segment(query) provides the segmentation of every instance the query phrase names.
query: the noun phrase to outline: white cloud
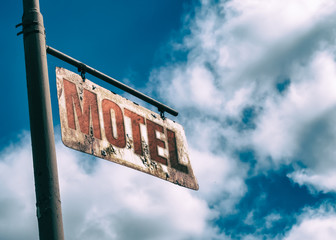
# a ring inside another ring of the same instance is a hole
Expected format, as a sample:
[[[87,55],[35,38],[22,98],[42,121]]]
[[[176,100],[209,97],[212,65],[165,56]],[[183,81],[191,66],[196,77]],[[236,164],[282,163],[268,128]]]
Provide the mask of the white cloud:
[[[273,225],[275,223],[281,219],[281,215],[278,213],[272,213],[268,215],[265,218],[265,227],[267,228],[271,228]]]
[[[207,202],[191,191],[152,177],[115,164],[100,160],[94,168],[93,172],[89,174],[84,171],[78,158],[83,157],[73,151],[65,148],[60,142],[57,146],[60,172],[60,182],[63,205],[65,231],[71,239],[118,239],[132,239],[136,238],[143,239],[180,239],[187,238],[200,239],[207,238],[208,233],[216,238],[217,230],[209,225],[209,221],[218,215],[208,208]]]
[[[336,230],[335,223],[336,225],[336,216],[332,216],[332,217],[310,219],[303,222],[298,226],[294,227],[288,237],[284,239],[291,240],[299,240],[303,239],[318,240],[322,239],[327,240],[332,240],[335,238]]]
[[[191,141],[191,147],[215,153],[221,145],[224,158],[217,153],[219,162],[227,156],[229,160],[233,151],[251,147],[257,153],[258,166],[264,169],[278,167],[300,161],[307,167],[319,171],[315,174],[323,174],[322,169],[330,171],[330,165],[335,166],[335,152],[332,147],[336,142],[333,136],[335,132],[332,123],[335,119],[336,93],[335,36],[335,29],[334,25],[336,8],[335,2],[331,0],[316,1],[290,0],[280,2],[275,0],[267,1],[260,0],[246,1],[220,1],[216,5],[211,1],[204,0],[201,7],[196,10],[195,20],[185,27],[190,29],[191,35],[184,37],[183,46],[189,50],[186,63],[179,62],[152,71],[152,82],[157,83],[161,97],[181,111],[180,121],[184,124]],[[255,126],[244,131],[241,123],[244,109],[249,107],[257,110],[253,120]],[[289,83],[288,89],[280,93],[275,87],[288,78]],[[320,133],[318,124],[328,123],[326,129]],[[227,164],[234,166],[236,159],[230,159]],[[245,178],[242,173],[239,178]]]
[[[180,187],[156,178],[119,165],[68,149],[58,139],[56,144],[65,235],[66,239],[136,239],[221,239],[223,236],[216,227],[211,226],[210,222],[219,214],[214,210],[209,209],[207,202],[202,198],[202,194]],[[37,220],[35,214],[35,202],[32,163],[29,136],[26,132],[21,137],[19,143],[14,143],[0,152],[0,176],[1,180],[0,189],[1,193],[0,198],[1,206],[0,223],[1,237],[7,239],[37,239]]]
[[[185,36],[179,49],[188,50],[187,62],[176,62],[153,71],[150,83],[156,86],[160,95],[168,104],[176,107],[180,112],[179,120],[185,127],[195,167],[196,176],[200,178],[200,183],[206,183],[207,189],[201,191],[209,203],[216,202],[215,206],[224,215],[235,211],[235,206],[248,190],[244,184],[249,168],[234,157],[234,153],[243,149],[251,149],[254,153],[257,161],[255,174],[278,169],[285,165],[293,165],[297,170],[290,177],[295,181],[327,192],[335,190],[336,162],[336,127],[336,98],[335,29],[336,3],[332,0],[315,1],[295,0],[284,0],[220,1],[215,5],[213,1],[204,0],[196,12],[194,21],[187,22],[186,29],[190,29],[190,36]],[[265,219],[265,228],[271,228],[283,216],[272,213]],[[256,112],[250,119],[253,124],[245,126],[243,120],[244,112],[249,107]],[[253,223],[253,210],[245,219],[246,223]],[[216,201],[221,195],[229,196],[230,201],[224,200]],[[276,89],[286,81],[287,86],[283,90]],[[217,186],[220,178],[224,186]],[[256,237],[247,234],[246,239]],[[302,166],[309,170],[302,172]]]
[[[320,191],[327,192],[335,192],[336,190],[336,173],[334,170],[328,173],[318,173],[318,174],[308,170],[298,170],[288,175],[292,180],[300,185],[308,185],[308,186],[312,193],[316,193]]]
[[[241,165],[238,162],[236,163],[226,156],[218,156],[212,153],[199,151],[191,148],[190,154],[194,170],[200,185],[200,190],[198,194],[208,202],[208,204],[213,205],[218,212],[222,216],[236,211],[235,206],[238,201],[243,197],[247,190],[243,180],[246,174],[246,169]]]
[[[30,140],[26,133],[23,133],[18,144],[12,143],[0,152],[0,233],[2,239],[36,239],[37,234],[37,219],[35,216],[35,199],[33,179],[33,167],[30,148]]]
[[[299,240],[303,239],[316,240],[324,239],[322,240],[331,240],[335,238],[336,230],[336,215],[333,209],[327,209],[323,206],[318,209],[309,209],[299,217],[300,219],[299,223],[293,226],[291,230],[286,234],[285,240]]]
[[[253,142],[259,152],[263,156],[270,156],[276,161],[296,157],[301,159],[308,164],[308,156],[304,156],[304,152],[308,150],[306,144],[305,139],[302,139],[305,133],[311,130],[315,130],[314,122],[321,118],[327,117],[331,122],[334,118],[334,114],[328,114],[335,111],[336,103],[336,95],[334,94],[336,90],[336,66],[332,55],[322,52],[317,55],[311,63],[307,66],[298,67],[291,75],[292,82],[287,93],[283,97],[278,95],[268,99],[264,108],[264,114],[260,117],[256,131],[253,134]],[[324,147],[317,143],[316,151],[320,151]],[[314,142],[314,139],[308,139],[309,142]],[[331,126],[330,130],[334,129]],[[315,133],[318,135],[322,133]]]

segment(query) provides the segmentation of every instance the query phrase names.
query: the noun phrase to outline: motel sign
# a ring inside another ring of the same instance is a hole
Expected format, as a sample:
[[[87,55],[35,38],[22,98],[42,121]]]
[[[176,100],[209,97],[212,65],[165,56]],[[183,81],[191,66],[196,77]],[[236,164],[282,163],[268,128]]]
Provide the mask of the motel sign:
[[[188,188],[198,190],[198,185],[190,164],[185,133],[181,125],[143,107],[93,83],[77,74],[62,68],[56,68],[57,88],[61,124],[62,140],[65,145],[73,149],[135,169]]]

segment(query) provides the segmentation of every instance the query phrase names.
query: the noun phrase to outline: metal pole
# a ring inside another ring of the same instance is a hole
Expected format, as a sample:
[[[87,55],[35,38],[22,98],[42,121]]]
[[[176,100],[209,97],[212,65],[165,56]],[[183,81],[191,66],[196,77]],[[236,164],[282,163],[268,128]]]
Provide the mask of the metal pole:
[[[24,11],[22,19],[23,32],[24,36],[24,43],[26,70],[27,86],[29,106],[30,123],[34,170],[37,214],[40,240],[63,240],[64,238],[60,198],[56,158],[50,94],[47,66],[45,36],[45,32],[43,22],[43,18],[40,12],[39,4],[39,0],[23,0],[23,7]]]
[[[101,72],[100,72],[93,68],[71,57],[49,46],[47,46],[47,53],[64,61],[92,75],[105,81],[106,82],[111,84],[139,98],[140,99],[157,107],[160,112],[166,112],[171,114],[176,117],[179,113],[175,110],[161,103],[142,93],[128,86],[109,76]]]

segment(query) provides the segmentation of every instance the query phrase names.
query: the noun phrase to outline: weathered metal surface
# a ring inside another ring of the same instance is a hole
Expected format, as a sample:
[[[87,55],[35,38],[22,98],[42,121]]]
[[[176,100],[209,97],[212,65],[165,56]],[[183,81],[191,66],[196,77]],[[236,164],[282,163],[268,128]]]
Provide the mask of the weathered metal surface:
[[[27,86],[30,126],[35,186],[36,202],[36,211],[38,226],[40,240],[63,240],[64,236],[59,186],[57,168],[57,163],[55,147],[50,94],[48,74],[48,67],[45,46],[45,33],[42,14],[40,13],[39,0],[23,0],[23,12],[22,20]]]
[[[168,181],[191,189],[198,190],[198,184],[192,170],[189,158],[186,139],[183,127],[179,124],[166,118],[162,119],[159,115],[101,87],[88,80],[83,81],[80,75],[61,68],[56,68],[57,86],[62,136],[63,143],[70,148],[96,156],[152,175]]]

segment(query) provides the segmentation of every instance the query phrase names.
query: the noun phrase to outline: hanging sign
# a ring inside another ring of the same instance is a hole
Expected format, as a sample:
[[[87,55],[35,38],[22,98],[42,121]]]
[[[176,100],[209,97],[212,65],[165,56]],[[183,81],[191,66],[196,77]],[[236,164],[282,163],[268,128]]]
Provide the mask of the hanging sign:
[[[62,68],[56,68],[57,87],[62,137],[62,141],[67,147],[141,171],[171,182],[191,189],[198,190],[198,184],[190,164],[185,133],[181,125],[167,118],[163,119],[160,115],[95,84],[87,79],[83,80],[80,75]]]

